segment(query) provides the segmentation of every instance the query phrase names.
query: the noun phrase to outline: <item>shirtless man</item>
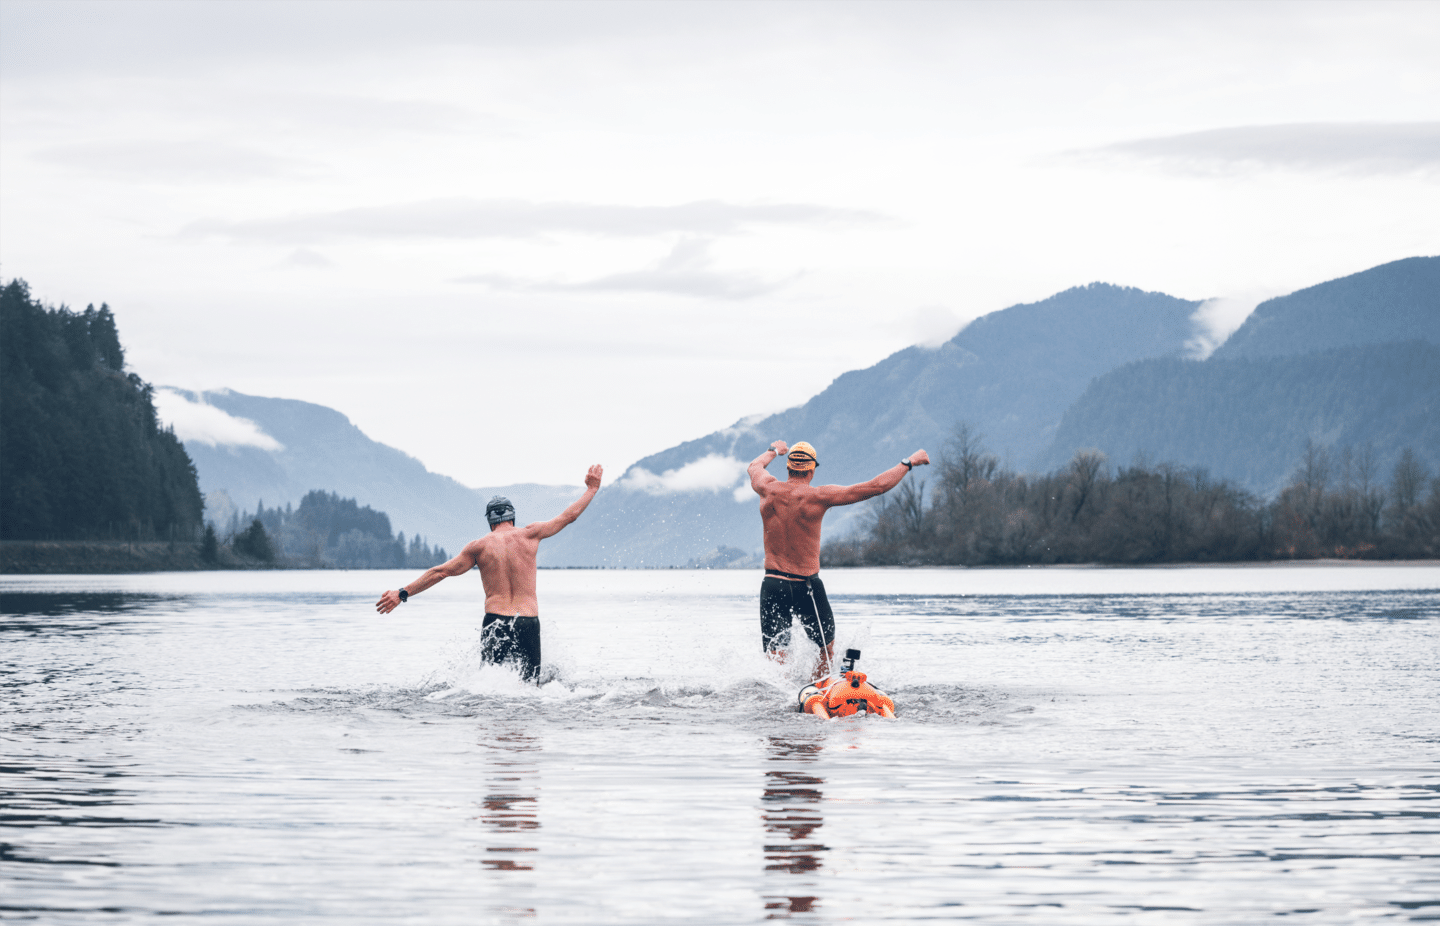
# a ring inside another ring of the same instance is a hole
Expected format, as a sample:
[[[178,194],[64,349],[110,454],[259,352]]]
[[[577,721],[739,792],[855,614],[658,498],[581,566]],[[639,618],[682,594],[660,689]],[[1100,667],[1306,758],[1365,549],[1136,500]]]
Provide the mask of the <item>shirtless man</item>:
[[[585,478],[585,493],[553,520],[515,527],[515,509],[508,499],[495,495],[486,506],[486,517],[492,532],[467,544],[461,553],[447,563],[427,569],[420,577],[397,590],[387,590],[376,604],[377,612],[387,614],[414,595],[431,587],[447,577],[462,575],[478,565],[485,594],[485,614],[482,625],[482,662],[497,664],[515,660],[525,681],[538,681],[541,656],[536,570],[539,541],[552,536],[577,519],[597,493],[603,472],[601,465],[591,466]]]
[[[930,459],[923,449],[869,481],[849,486],[811,486],[819,462],[814,448],[803,440],[790,449],[784,440],[777,440],[748,466],[752,489],[759,495],[764,534],[765,572],[760,596],[762,647],[773,660],[784,661],[790,643],[791,614],[799,617],[808,636],[822,651],[813,679],[829,676],[834,644],[834,619],[823,584],[818,577],[822,517],[829,508],[851,504],[883,494],[896,486],[914,465],[927,465]],[[788,479],[782,482],[764,470],[778,456],[787,456]]]

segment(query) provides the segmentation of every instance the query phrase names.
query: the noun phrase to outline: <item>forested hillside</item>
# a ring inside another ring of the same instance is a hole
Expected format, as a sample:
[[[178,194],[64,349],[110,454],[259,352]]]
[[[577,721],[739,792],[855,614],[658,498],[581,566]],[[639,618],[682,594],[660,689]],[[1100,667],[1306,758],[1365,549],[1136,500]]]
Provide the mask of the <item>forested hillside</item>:
[[[1293,461],[1310,441],[1338,453],[1369,449],[1381,467],[1390,468],[1407,446],[1429,465],[1440,464],[1440,257],[1422,257],[1394,262],[1261,303],[1239,330],[1204,362],[1158,359],[1125,365],[1097,378],[1065,414],[1051,447],[1039,462],[1044,470],[1063,466],[1077,450],[1098,449],[1117,465],[1140,456],[1208,470],[1264,497],[1274,497],[1286,483]]]
[[[1337,348],[1417,340],[1440,344],[1440,257],[1414,257],[1381,265],[1356,274],[1315,285],[1261,303],[1239,328],[1211,355],[1218,360],[1290,356]]]
[[[1368,448],[1387,471],[1407,445],[1428,460],[1440,461],[1440,347],[1423,341],[1323,351],[1294,357],[1211,359],[1203,362],[1169,359],[1142,361],[1100,377],[1066,413],[1050,454],[1042,461],[1045,469],[1062,467],[1077,449],[1098,449],[1119,465],[1142,457],[1206,469],[1264,497],[1273,497],[1283,488],[1292,466],[1309,441],[1318,441],[1338,452]]]
[[[113,314],[107,305],[80,312],[42,306],[22,280],[13,280],[0,291],[0,540],[198,539],[203,509],[195,469],[179,439],[158,424],[150,385],[125,370],[124,354]]]
[[[333,493],[317,490],[306,493],[299,505],[267,508],[259,503],[254,512],[238,512],[228,525],[220,525],[226,540],[236,551],[253,558],[285,565],[313,568],[428,568],[450,559],[443,547],[431,547],[423,537],[415,536],[407,543],[404,534],[393,535],[389,515]]]

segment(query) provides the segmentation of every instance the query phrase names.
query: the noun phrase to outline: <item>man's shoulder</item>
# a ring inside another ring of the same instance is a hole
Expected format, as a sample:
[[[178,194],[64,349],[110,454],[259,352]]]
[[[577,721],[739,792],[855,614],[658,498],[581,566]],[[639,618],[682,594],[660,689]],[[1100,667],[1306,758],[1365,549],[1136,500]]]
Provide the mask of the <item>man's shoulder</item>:
[[[807,503],[827,505],[830,501],[830,497],[843,486],[802,484],[795,486],[794,497]]]
[[[815,486],[807,483],[783,481],[778,481],[768,486],[766,494],[784,498],[796,502],[803,503],[815,501],[822,501],[824,497],[824,490],[831,487]]]

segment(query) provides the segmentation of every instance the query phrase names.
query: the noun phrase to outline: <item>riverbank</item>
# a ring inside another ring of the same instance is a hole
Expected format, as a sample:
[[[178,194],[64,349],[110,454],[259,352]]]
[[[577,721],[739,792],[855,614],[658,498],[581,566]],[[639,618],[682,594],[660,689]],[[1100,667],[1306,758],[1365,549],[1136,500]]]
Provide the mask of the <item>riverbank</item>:
[[[261,564],[244,560],[222,549],[218,563],[208,563],[201,559],[199,542],[133,541],[0,541],[0,574],[106,574],[270,568]]]

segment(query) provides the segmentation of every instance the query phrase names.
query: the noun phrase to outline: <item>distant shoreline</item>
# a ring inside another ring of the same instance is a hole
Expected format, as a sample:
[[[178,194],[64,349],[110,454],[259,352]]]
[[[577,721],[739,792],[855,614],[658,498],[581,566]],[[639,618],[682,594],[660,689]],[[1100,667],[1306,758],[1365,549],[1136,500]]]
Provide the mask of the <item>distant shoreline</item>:
[[[318,568],[283,561],[267,564],[240,558],[222,550],[220,563],[206,563],[201,559],[199,542],[133,541],[0,541],[0,575],[93,574],[136,574],[185,571],[262,571]],[[1309,559],[1221,562],[1124,564],[1088,563],[989,566],[931,565],[897,566],[828,566],[824,573],[854,569],[919,570],[1073,570],[1235,568],[1299,568],[1382,565],[1415,567],[1440,566],[1440,559],[1348,559]],[[696,570],[763,572],[760,566],[729,567],[679,566],[540,566],[541,570],[612,569],[650,571]]]
[[[200,556],[200,542],[136,541],[0,541],[0,574],[114,574],[189,571],[219,571],[278,568],[263,564],[243,562],[236,557],[228,556],[218,563],[206,563]]]

